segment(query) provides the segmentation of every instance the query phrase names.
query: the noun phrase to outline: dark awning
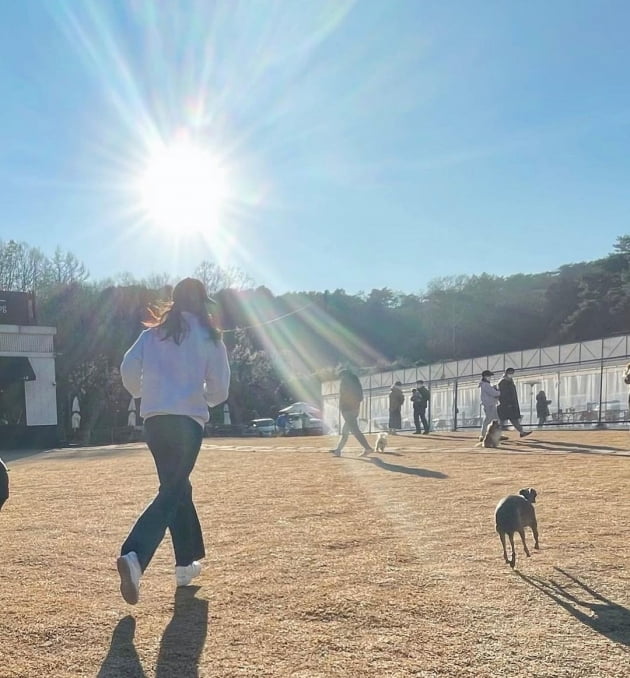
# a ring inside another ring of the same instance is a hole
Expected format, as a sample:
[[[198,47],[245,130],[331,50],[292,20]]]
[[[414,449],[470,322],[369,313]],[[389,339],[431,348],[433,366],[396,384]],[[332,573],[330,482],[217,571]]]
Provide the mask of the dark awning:
[[[21,381],[32,381],[36,379],[35,374],[28,358],[24,357],[12,357],[0,356],[0,387]]]

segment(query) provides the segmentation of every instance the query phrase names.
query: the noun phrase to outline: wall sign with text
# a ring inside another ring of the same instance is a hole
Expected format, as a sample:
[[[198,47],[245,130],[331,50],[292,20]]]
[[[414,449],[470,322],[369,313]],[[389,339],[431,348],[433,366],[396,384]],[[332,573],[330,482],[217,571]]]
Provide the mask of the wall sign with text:
[[[33,294],[22,292],[6,292],[0,291],[0,324],[23,325],[31,325],[35,324]]]

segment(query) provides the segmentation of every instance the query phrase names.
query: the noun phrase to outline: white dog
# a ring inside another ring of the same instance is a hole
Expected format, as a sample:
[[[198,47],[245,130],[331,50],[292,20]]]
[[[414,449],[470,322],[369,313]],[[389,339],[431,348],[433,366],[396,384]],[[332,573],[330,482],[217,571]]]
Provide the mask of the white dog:
[[[387,446],[388,433],[384,432],[380,432],[378,436],[376,444],[376,451],[381,453],[385,453],[386,444]]]

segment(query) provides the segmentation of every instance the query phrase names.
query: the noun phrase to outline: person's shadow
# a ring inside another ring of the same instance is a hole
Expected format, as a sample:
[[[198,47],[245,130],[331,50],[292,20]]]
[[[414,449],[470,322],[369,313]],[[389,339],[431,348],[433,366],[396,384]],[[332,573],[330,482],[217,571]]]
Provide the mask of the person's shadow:
[[[162,636],[155,673],[156,678],[199,678],[199,660],[205,644],[208,625],[208,601],[194,597],[200,587],[181,587],[176,590],[173,615]],[[113,633],[108,653],[100,668],[97,678],[145,678],[145,674],[133,642],[136,625],[135,619],[130,614],[119,621]]]
[[[208,625],[208,601],[194,597],[200,586],[189,587],[178,587],[175,596],[175,606],[173,616],[162,636],[155,673],[156,678],[171,678],[175,675],[179,678],[198,678],[199,674],[198,665],[206,640]]]
[[[138,657],[133,641],[135,633],[136,620],[129,614],[119,621],[113,632],[109,650],[107,655],[98,673],[96,678],[119,678],[123,676],[127,678],[145,678],[145,674]]]
[[[630,645],[630,609],[611,601],[574,576],[559,568],[553,568],[568,580],[562,584],[552,579],[546,581],[536,576],[528,576],[519,571],[515,571],[517,575],[526,582],[545,594],[577,619],[597,632],[620,644]],[[577,589],[575,593],[568,592],[570,587]]]

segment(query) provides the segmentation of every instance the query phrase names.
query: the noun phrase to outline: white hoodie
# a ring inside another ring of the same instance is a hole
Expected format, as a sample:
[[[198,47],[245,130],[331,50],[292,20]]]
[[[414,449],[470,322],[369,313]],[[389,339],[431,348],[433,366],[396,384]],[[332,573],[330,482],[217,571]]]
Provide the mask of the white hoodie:
[[[157,415],[172,414],[190,416],[202,426],[209,420],[208,407],[216,406],[228,398],[230,371],[226,348],[223,342],[213,340],[194,314],[183,312],[183,316],[189,327],[189,331],[183,337],[179,346],[172,339],[162,340],[158,327],[144,330],[125,355],[120,368],[123,384],[134,398],[141,398],[140,415],[145,419]]]
[[[490,383],[482,379],[478,387],[481,389],[481,402],[485,409],[489,407],[492,408],[496,407],[500,393],[496,386],[491,385]]]

